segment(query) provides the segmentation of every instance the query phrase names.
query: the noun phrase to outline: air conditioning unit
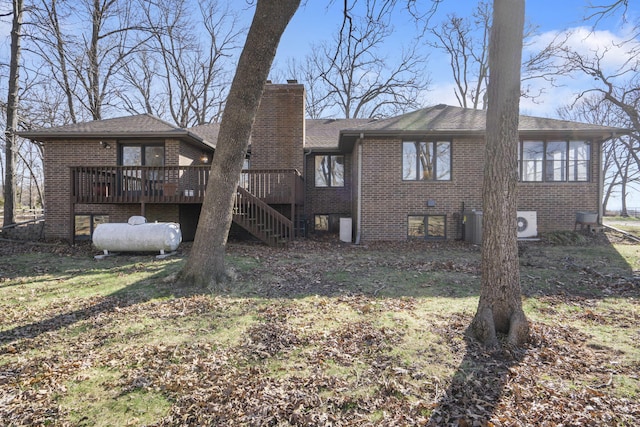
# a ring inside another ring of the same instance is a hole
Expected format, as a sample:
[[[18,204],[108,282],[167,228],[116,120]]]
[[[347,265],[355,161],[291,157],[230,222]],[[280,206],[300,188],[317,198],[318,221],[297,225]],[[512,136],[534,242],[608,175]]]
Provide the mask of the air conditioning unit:
[[[531,238],[537,236],[537,218],[536,211],[517,211],[517,238]]]

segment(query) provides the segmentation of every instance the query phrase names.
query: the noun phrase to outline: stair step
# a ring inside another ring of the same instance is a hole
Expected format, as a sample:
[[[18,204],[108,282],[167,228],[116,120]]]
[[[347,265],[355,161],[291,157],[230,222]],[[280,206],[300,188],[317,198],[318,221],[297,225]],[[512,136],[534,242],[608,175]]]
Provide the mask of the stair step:
[[[270,246],[286,246],[289,240],[296,234],[295,230],[297,227],[299,219],[285,221],[276,210],[269,206],[265,206],[263,202],[258,200],[254,195],[246,194],[244,190],[239,189],[235,202],[236,206],[233,213],[233,221]]]

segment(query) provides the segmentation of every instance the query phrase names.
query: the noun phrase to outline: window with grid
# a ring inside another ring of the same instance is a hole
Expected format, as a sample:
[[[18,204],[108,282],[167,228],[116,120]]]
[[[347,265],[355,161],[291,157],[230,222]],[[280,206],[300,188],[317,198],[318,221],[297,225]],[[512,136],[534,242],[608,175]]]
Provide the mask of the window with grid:
[[[551,140],[547,141],[521,141],[518,152],[519,176],[522,182],[564,182],[589,181],[590,177],[591,156],[590,143],[585,141],[572,141]]]
[[[428,180],[432,181],[447,180],[451,180],[451,143],[447,141],[434,141],[430,142],[418,141],[404,141],[402,146],[403,150],[403,180],[408,181],[421,181]]]

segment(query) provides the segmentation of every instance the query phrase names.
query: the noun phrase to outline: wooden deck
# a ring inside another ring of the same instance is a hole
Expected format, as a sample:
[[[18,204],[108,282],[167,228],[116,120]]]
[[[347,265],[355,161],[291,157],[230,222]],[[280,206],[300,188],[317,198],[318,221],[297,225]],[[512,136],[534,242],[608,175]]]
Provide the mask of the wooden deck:
[[[153,167],[111,166],[71,167],[71,204],[141,204],[141,215],[145,215],[145,204],[203,204],[210,173],[210,166],[175,166]],[[294,221],[296,217],[296,208],[304,204],[304,182],[298,170],[243,170],[239,179],[238,189],[234,198],[233,221],[270,246],[280,246],[295,238]],[[290,212],[288,218],[272,205],[288,206]]]
[[[71,203],[101,204],[161,203],[170,204],[195,204],[203,202],[206,188],[209,180],[210,166],[175,166],[153,167],[127,166],[71,166]],[[304,201],[304,183],[298,170],[273,170],[244,170],[240,177],[239,186],[268,204],[302,205]]]

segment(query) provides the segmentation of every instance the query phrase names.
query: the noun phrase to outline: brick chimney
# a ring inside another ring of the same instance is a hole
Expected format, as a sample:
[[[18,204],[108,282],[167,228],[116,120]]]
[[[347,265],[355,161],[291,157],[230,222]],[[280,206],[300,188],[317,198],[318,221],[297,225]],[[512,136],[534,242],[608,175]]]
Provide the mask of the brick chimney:
[[[297,169],[302,173],[304,158],[305,118],[305,94],[304,85],[298,83],[294,80],[289,80],[287,84],[266,84],[257,115],[253,127],[251,138],[251,169]]]

